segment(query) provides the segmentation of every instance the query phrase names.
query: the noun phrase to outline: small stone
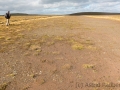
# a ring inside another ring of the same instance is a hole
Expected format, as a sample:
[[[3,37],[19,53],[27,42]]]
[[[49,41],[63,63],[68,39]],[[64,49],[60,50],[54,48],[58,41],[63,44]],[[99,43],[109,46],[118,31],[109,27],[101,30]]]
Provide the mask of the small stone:
[[[46,82],[45,79],[41,79],[43,78],[37,80],[37,82],[41,85],[42,85]]]
[[[66,65],[62,66],[63,69],[67,69],[68,70],[72,69],[72,66],[69,64],[64,64]]]

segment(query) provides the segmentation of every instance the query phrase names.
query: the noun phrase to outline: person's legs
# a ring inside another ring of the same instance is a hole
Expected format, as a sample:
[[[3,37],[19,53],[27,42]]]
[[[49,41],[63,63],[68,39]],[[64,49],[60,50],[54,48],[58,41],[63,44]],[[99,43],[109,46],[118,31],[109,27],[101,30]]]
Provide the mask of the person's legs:
[[[8,25],[8,19],[6,19],[7,21],[6,20],[6,25]]]
[[[8,25],[10,25],[10,20],[8,18]]]
[[[9,19],[7,19],[7,22],[6,24],[8,27],[9,23]]]

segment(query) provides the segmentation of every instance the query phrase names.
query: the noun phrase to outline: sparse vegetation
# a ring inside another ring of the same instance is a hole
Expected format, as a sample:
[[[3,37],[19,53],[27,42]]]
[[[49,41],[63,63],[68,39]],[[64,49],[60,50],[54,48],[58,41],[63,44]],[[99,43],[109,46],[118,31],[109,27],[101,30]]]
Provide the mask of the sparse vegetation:
[[[31,87],[29,86],[27,86],[22,89],[23,90],[27,90]]]
[[[31,74],[30,77],[35,78],[40,75],[36,74],[38,73],[34,74]]]
[[[0,85],[0,90],[6,90],[7,87],[9,83],[4,83]]]
[[[109,53],[106,48],[105,52],[103,42],[96,43],[98,42],[93,40],[97,40],[104,41],[104,37],[101,38],[100,33],[105,37],[109,37],[113,34],[113,37],[116,32],[113,33],[113,30],[111,30],[110,35],[108,31],[99,30],[95,25],[98,21],[92,22],[92,24],[87,21],[86,16],[79,17],[71,16],[73,17],[67,16],[50,16],[52,17],[44,16],[12,16],[10,21],[11,25],[9,26],[5,26],[5,21],[4,17],[0,16],[0,69],[1,67],[0,76],[0,90],[27,90],[36,88],[43,89],[62,89],[60,90],[68,89],[75,90],[74,84],[77,81],[81,83],[92,82],[96,80],[100,81],[111,80],[112,82],[112,77],[117,75],[111,73],[115,70],[119,61],[111,60],[107,55],[111,55],[112,58],[116,58],[111,53],[116,52],[116,51]],[[111,51],[111,47],[116,50],[116,48],[113,48],[112,44],[107,42],[106,46],[108,46]],[[119,37],[113,38],[113,42],[117,41]],[[115,68],[112,68],[113,64],[116,64]],[[119,75],[119,69],[118,71],[114,71]],[[12,83],[3,83],[8,81]],[[102,26],[104,24],[99,22]],[[107,25],[106,28],[110,29]],[[109,68],[106,68],[108,64]],[[98,39],[94,38],[97,36]],[[113,26],[115,30],[115,26]],[[102,45],[103,47],[99,46]],[[118,42],[114,43],[115,44]],[[109,73],[109,78],[108,76]],[[100,89],[102,88],[97,88]]]
[[[76,50],[81,50],[85,47],[81,44],[75,44],[71,46],[73,47],[72,48]]]
[[[8,76],[13,77],[14,77],[18,74],[16,73],[10,73],[12,74],[8,74],[7,77],[10,77]]]
[[[92,69],[96,66],[92,64],[83,64],[83,68],[87,69],[91,68]]]

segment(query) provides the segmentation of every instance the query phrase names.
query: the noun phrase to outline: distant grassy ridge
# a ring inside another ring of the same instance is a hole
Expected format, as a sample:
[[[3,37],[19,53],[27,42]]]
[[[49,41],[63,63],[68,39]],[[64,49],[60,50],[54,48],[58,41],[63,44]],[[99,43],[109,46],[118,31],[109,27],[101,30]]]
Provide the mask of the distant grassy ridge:
[[[115,13],[101,12],[77,12],[79,13],[65,14],[68,15],[72,16],[85,15],[120,15],[120,13]],[[63,15],[53,15],[55,14],[51,15],[38,14],[34,14],[20,13],[11,13],[12,16],[65,16]],[[5,15],[0,15],[0,16],[4,16]]]
[[[11,13],[11,16],[64,16],[62,15],[56,15],[52,14],[54,15],[50,14],[52,15],[47,14],[49,15],[45,14],[33,14],[21,13]],[[5,15],[0,15],[0,16],[4,16]]]
[[[22,13],[11,13],[11,15],[16,16],[23,16],[28,15],[30,14]]]
[[[38,14],[33,14],[21,13],[11,13],[12,16],[39,16],[37,15],[42,16]],[[0,16],[4,16],[5,15],[0,15]]]
[[[73,15],[120,15],[120,13],[112,13],[100,12],[80,12],[76,13],[68,14],[72,16]]]

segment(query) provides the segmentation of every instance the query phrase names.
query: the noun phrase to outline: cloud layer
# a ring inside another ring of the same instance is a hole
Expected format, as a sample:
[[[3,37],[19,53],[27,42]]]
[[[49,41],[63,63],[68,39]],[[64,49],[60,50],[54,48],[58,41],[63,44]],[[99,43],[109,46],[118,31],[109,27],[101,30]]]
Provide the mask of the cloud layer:
[[[9,10],[14,13],[16,12],[23,13],[42,14],[65,14],[77,12],[120,12],[120,0],[18,0],[20,1],[16,0],[0,0],[0,14],[4,14],[5,12]]]

